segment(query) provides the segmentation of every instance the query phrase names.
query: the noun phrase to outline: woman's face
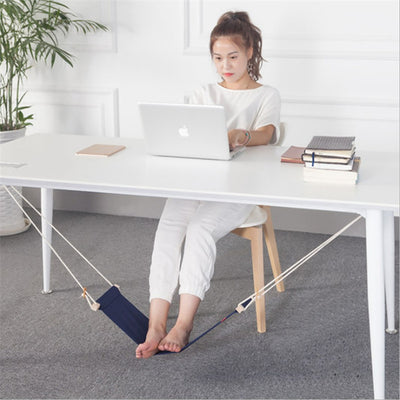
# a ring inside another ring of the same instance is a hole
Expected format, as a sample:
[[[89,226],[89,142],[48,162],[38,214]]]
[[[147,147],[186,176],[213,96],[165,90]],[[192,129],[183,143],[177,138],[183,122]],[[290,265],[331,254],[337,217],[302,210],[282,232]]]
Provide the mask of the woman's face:
[[[238,45],[228,37],[220,37],[214,42],[212,58],[218,73],[224,80],[227,84],[231,83],[235,83],[248,76],[247,69],[247,64],[252,55],[252,49],[248,49],[247,51]]]

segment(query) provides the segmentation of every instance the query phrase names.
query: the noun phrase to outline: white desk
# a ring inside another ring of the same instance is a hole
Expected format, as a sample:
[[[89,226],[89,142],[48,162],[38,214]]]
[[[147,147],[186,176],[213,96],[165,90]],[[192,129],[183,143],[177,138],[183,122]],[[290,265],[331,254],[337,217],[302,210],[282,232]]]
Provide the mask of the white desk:
[[[254,204],[306,209],[312,209],[358,213],[366,218],[368,301],[374,394],[376,398],[384,398],[385,388],[385,292],[387,306],[388,330],[394,330],[394,215],[399,215],[399,156],[394,153],[361,153],[360,182],[355,186],[305,183],[302,178],[302,166],[280,163],[280,156],[284,149],[279,147],[265,146],[250,148],[235,159],[227,162],[153,157],[145,154],[143,140],[122,138],[100,138],[65,135],[34,135],[1,145],[1,161],[25,164],[19,167],[0,165],[0,184],[41,188],[42,198],[42,210],[46,219],[52,221],[53,189],[73,190],[160,197],[171,197]],[[127,149],[108,158],[76,156],[76,151],[96,142],[125,144]],[[44,292],[50,291],[50,252],[45,242],[43,248]],[[44,228],[44,235],[51,241],[51,230]]]

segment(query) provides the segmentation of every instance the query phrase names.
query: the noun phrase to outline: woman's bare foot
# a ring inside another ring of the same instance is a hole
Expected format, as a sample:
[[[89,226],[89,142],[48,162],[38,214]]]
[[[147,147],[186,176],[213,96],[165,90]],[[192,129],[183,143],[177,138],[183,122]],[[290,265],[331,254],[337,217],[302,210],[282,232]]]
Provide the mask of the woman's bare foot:
[[[160,342],[158,346],[158,350],[163,351],[180,352],[185,345],[189,342],[189,337],[193,326],[186,326],[182,324],[177,323],[171,330]]]
[[[158,349],[161,351],[180,352],[184,346],[188,343],[190,334],[192,330],[194,318],[201,300],[197,296],[184,293],[180,295],[180,306],[177,320],[175,326],[170,331],[167,336],[164,337],[159,344]]]
[[[150,307],[149,328],[147,333],[145,342],[139,345],[136,350],[136,358],[148,358],[152,356],[158,352],[158,346],[160,342],[166,335],[166,324],[170,303],[167,301],[159,298],[151,299]]]
[[[139,345],[136,349],[136,358],[149,358],[155,354],[159,351],[158,347],[161,341],[166,335],[166,331],[164,330],[149,329],[148,333],[147,333],[145,342]]]

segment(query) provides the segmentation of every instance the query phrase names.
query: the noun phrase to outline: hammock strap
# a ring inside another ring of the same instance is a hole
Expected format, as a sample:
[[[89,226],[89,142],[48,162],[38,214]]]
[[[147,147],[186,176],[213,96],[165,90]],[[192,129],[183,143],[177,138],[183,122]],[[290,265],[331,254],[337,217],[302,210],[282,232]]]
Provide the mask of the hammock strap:
[[[258,298],[265,295],[265,294],[291,274],[312,257],[329,244],[351,226],[363,217],[360,215],[352,221],[330,237],[325,241],[298,261],[267,284],[262,288],[245,299],[241,301],[238,305],[236,309],[237,312],[240,313],[244,311]]]
[[[210,328],[191,341],[181,349],[181,352],[196,342],[211,331],[224,322],[233,315],[239,313],[235,310],[215,324]]]
[[[92,309],[97,308],[97,303],[84,287],[79,281],[68,266],[62,259],[61,257],[52,245],[42,233],[38,226],[35,224],[28,214],[19,203],[13,194],[10,192],[9,187],[23,199],[37,214],[41,216],[46,223],[52,227],[56,233],[60,235],[63,240],[70,246],[111,286],[113,285],[77,248],[56,228],[34,207],[29,201],[12,186],[6,187],[8,186],[3,185],[3,187],[14,201],[18,207],[30,222],[52,251],[71,276],[82,290],[82,295],[88,302]]]

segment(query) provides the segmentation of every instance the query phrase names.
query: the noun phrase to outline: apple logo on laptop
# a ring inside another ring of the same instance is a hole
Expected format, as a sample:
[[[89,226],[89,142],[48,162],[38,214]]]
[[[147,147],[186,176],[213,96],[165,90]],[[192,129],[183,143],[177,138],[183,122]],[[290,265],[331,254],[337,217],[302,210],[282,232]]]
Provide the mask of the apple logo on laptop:
[[[187,125],[184,125],[178,129],[178,132],[181,137],[188,137],[189,135],[189,129],[185,126]]]

